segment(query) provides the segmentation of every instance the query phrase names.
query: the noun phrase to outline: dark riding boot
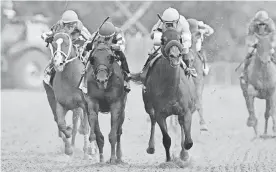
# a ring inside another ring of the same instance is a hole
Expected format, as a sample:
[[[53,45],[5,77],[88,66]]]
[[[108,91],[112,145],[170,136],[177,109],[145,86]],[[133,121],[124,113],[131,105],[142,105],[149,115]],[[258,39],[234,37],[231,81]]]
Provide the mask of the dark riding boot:
[[[188,54],[184,54],[183,56],[183,60],[186,66],[182,66],[184,67],[185,75],[192,76],[193,77],[197,77],[197,72],[195,68],[189,64],[188,60],[184,60],[186,55]]]
[[[149,54],[149,56],[147,60],[146,61],[146,62],[143,67],[142,71],[140,73],[140,78],[141,76],[142,80],[145,80],[150,66],[149,66],[151,61],[156,57],[158,53],[152,53],[154,54]]]
[[[127,61],[125,56],[123,52],[121,51],[117,51],[116,53],[120,58],[121,63],[121,67],[123,71],[124,75],[124,88],[126,92],[130,92],[131,91],[129,82],[130,78],[130,73]]]

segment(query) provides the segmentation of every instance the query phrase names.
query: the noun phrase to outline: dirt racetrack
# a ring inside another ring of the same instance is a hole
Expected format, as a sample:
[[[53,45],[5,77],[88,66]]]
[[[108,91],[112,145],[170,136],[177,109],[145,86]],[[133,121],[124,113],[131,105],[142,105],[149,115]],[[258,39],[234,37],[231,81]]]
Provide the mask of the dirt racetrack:
[[[2,117],[1,144],[1,170],[14,172],[19,171],[33,171],[37,172],[44,171],[88,171],[92,172],[101,171],[116,171],[120,172],[127,171],[192,171],[196,172],[201,171],[211,171],[222,172],[226,171],[267,172],[276,172],[276,139],[274,138],[252,140],[253,136],[253,129],[246,126],[246,122],[248,115],[242,95],[239,87],[206,86],[204,93],[204,111],[205,119],[209,127],[209,133],[200,133],[198,121],[200,121],[196,112],[193,117],[192,136],[194,141],[194,145],[190,151],[192,158],[191,163],[185,168],[179,168],[179,163],[164,163],[165,159],[165,151],[162,142],[161,132],[158,125],[156,125],[156,149],[155,154],[151,155],[146,153],[150,131],[150,125],[147,121],[148,116],[144,110],[141,94],[141,87],[132,85],[132,90],[129,95],[126,107],[126,117],[123,127],[122,142],[123,158],[126,163],[118,165],[100,164],[96,158],[92,160],[82,160],[82,155],[83,137],[78,134],[76,140],[75,154],[71,157],[64,155],[61,148],[62,142],[58,137],[56,124],[54,120],[44,92],[10,91],[2,91],[1,104],[1,119]],[[108,135],[110,127],[110,114],[100,114],[100,123],[102,131],[105,137],[104,156],[106,162],[109,158],[110,154],[110,145],[108,139]],[[263,134],[264,124],[264,101],[256,100],[256,111],[259,121],[259,131]],[[269,135],[272,135],[272,123],[270,118],[269,125]],[[180,151],[180,141],[177,141],[178,148]],[[172,147],[175,140],[172,140]],[[170,131],[171,136],[174,134]],[[68,123],[72,123],[70,119]]]

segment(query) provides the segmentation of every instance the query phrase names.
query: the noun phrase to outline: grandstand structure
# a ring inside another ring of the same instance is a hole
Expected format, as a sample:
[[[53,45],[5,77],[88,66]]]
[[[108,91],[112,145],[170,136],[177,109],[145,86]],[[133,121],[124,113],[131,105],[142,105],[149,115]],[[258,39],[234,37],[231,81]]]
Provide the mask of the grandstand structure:
[[[130,10],[133,4],[129,1],[122,1],[116,0],[114,2],[117,8],[110,14],[112,14],[111,17],[116,16],[123,16],[127,18],[127,19],[120,28],[124,31],[131,30],[134,28],[138,31],[142,33],[143,35],[147,35],[149,34],[149,30],[138,20],[143,17],[148,9],[151,7],[152,3],[152,1],[143,1],[140,3],[139,4],[138,8],[136,8],[134,12]]]

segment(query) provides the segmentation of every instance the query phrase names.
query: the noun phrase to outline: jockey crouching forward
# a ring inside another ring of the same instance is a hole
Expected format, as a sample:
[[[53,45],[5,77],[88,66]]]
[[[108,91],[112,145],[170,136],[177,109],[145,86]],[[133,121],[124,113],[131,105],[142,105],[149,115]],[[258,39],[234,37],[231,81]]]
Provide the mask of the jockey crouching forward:
[[[93,43],[88,43],[86,47],[87,52],[88,51],[92,50],[97,47],[97,44],[102,43],[107,44],[105,45],[110,45],[110,47],[113,51],[116,56],[120,58],[119,59],[121,63],[121,67],[123,71],[125,77],[124,86],[125,91],[128,92],[130,91],[130,85],[129,83],[130,73],[127,61],[124,53],[125,49],[125,40],[124,35],[121,29],[117,27],[114,26],[113,23],[109,22],[105,22],[99,30],[98,34],[95,39],[95,40],[92,46],[91,44]],[[87,93],[87,81],[85,76],[83,80],[82,80],[79,88],[83,90],[84,93]],[[88,68],[89,64],[88,64],[85,69],[85,70]],[[95,34],[97,33],[93,33],[92,38]]]
[[[255,34],[259,36],[265,36],[270,34],[274,32],[275,34],[275,24],[273,20],[271,19],[266,11],[258,11],[255,15],[251,21],[249,25],[248,32],[246,40],[247,52],[247,54],[245,58],[244,70],[245,72],[248,66],[249,66],[251,57],[255,55],[256,51],[256,46],[258,42],[258,40],[255,35]],[[275,41],[276,41],[274,36],[274,40],[272,40],[272,45],[274,49],[271,50],[274,58],[273,60],[275,63],[275,49],[276,45]],[[242,72],[241,77],[241,79],[244,75],[244,72]]]
[[[207,64],[207,60],[205,52],[202,49],[202,44],[204,40],[204,36],[209,36],[213,34],[214,32],[213,28],[212,28],[208,25],[202,22],[195,19],[188,19],[187,21],[189,22],[190,28],[191,34],[192,32],[193,41],[192,41],[196,49],[196,50],[201,58],[204,64],[203,69],[204,75],[208,75],[209,71],[209,65]]]
[[[176,29],[177,31],[181,33],[181,40],[183,47],[184,48],[182,54],[187,55],[191,46],[191,33],[189,29],[189,24],[184,16],[180,15],[178,11],[176,9],[172,8],[168,8],[163,12],[162,17],[163,23],[160,19],[153,27],[151,33],[151,39],[153,39],[154,45],[153,49],[151,51],[142,71],[140,73],[141,78],[145,79],[147,74],[147,66],[151,63],[149,62],[157,56],[157,55],[161,53],[161,50],[157,51],[158,47],[160,47],[162,34],[167,28],[172,27]],[[191,66],[185,62],[186,66],[184,66],[185,70],[185,73],[191,74],[192,76],[196,77],[197,75],[195,68]]]
[[[91,39],[91,34],[86,27],[84,27],[82,23],[79,19],[77,13],[72,10],[68,10],[63,13],[63,14],[61,19],[55,24],[51,27],[51,31],[42,34],[42,39],[47,43],[51,43],[53,40],[54,35],[59,32],[63,32],[69,34],[71,37],[73,45],[77,47],[79,53],[81,51],[79,50],[86,41]],[[55,72],[53,67],[53,63],[52,58],[51,59],[45,70],[45,74],[46,74],[45,78],[45,82],[49,84],[50,79],[51,77]]]

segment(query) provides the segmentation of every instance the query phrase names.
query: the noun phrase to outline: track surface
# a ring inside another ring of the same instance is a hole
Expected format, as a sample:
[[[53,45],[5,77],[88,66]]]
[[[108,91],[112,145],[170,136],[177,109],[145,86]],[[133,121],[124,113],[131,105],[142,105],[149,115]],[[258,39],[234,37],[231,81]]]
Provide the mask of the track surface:
[[[44,92],[8,91],[2,91],[1,111],[2,125],[1,135],[2,141],[1,153],[2,171],[76,171],[116,171],[120,172],[127,171],[196,171],[214,171],[218,172],[229,171],[264,172],[268,171],[272,172],[276,172],[276,139],[274,138],[252,140],[253,136],[253,129],[246,126],[246,122],[248,115],[243,97],[239,87],[206,86],[204,93],[204,111],[205,119],[208,124],[210,133],[200,133],[199,128],[199,120],[197,112],[193,115],[192,136],[194,142],[194,146],[190,151],[192,158],[191,162],[187,165],[180,164],[177,160],[171,163],[164,163],[165,159],[165,151],[162,142],[161,132],[158,125],[156,125],[156,149],[155,154],[149,156],[146,152],[150,131],[150,124],[147,120],[148,116],[144,110],[141,94],[141,87],[132,85],[132,90],[129,95],[126,110],[126,116],[123,128],[122,140],[123,158],[126,164],[112,165],[98,163],[97,157],[92,160],[83,160],[82,148],[83,144],[83,137],[77,133],[75,153],[71,158],[62,154],[62,141],[58,137],[56,124],[54,120]],[[106,161],[110,158],[110,145],[108,139],[108,135],[110,128],[110,114],[100,114],[100,125],[105,138],[104,156]],[[259,130],[262,134],[264,126],[264,102],[260,100],[256,100],[256,111],[259,121]],[[270,119],[269,124],[269,134],[272,135],[272,123]],[[180,151],[180,140],[177,140],[178,147],[176,151]],[[67,115],[71,124],[71,113]],[[171,129],[170,132],[171,136],[175,136]],[[172,139],[172,146],[174,145],[175,139]]]

